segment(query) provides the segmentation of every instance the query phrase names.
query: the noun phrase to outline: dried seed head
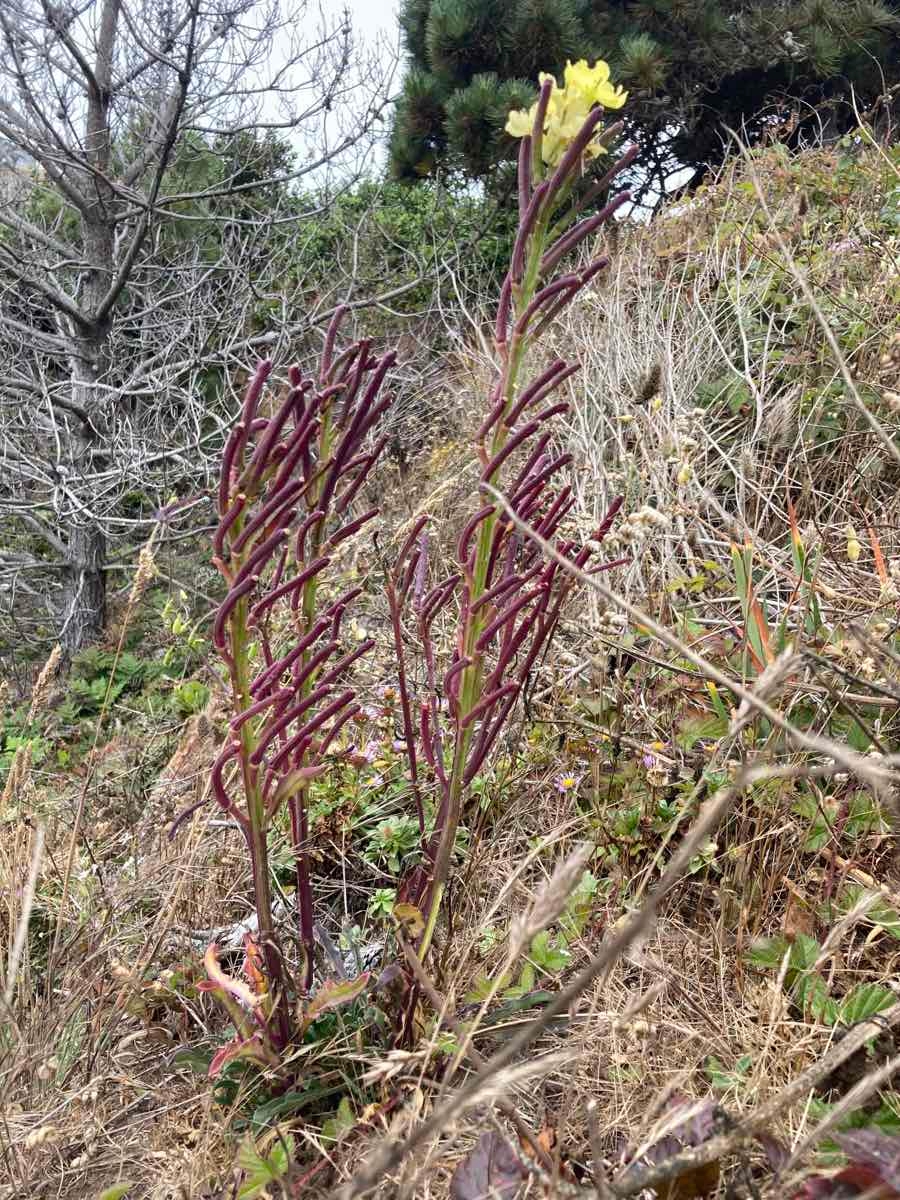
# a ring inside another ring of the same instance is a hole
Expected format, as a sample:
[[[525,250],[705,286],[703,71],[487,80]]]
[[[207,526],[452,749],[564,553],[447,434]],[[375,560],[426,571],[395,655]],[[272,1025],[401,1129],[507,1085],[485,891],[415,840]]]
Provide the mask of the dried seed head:
[[[46,662],[40,672],[35,683],[32,693],[32,697],[28,715],[28,723],[32,722],[45,703],[48,695],[61,658],[61,648],[58,643],[53,648]]]
[[[529,909],[521,916],[514,919],[510,929],[510,958],[517,958],[530,944],[533,939],[561,915],[572,892],[577,885],[593,852],[593,847],[586,843],[580,845],[555,868],[550,878],[542,885]]]
[[[17,747],[12,759],[0,801],[0,810],[4,811],[17,795],[21,799],[29,784],[31,776],[31,745],[26,742]]]
[[[155,534],[155,530],[140,551],[137,569],[133,582],[127,606],[132,607],[138,603],[155,575],[155,557],[153,545]]]
[[[789,644],[763,671],[757,680],[752,694],[761,701],[766,702],[777,693],[781,686],[794,669],[799,657],[794,651],[793,645]],[[749,724],[757,710],[749,700],[743,699],[731,723],[729,731],[732,736],[737,734]]]

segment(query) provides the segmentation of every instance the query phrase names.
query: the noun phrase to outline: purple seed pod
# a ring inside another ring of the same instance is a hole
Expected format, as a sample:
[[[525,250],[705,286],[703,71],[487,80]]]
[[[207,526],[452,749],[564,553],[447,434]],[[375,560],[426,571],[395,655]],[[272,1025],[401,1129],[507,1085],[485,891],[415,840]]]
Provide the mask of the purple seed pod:
[[[321,508],[317,508],[302,522],[297,531],[295,541],[295,555],[298,563],[304,561],[306,552],[305,545],[305,541],[308,534],[315,525],[324,520],[326,514]]]
[[[520,223],[512,254],[509,274],[512,282],[517,283],[521,282],[525,269],[527,242],[540,214],[544,200],[548,193],[549,185],[546,181],[536,187],[533,193],[527,210]]]
[[[471,606],[471,613],[475,613],[483,607],[494,604],[501,599],[509,592],[524,586],[534,578],[542,569],[540,565],[523,574],[512,574],[506,577],[482,594]]]
[[[511,503],[514,509],[518,510],[519,506],[529,500],[534,499],[552,478],[556,474],[565,467],[571,464],[573,460],[573,455],[567,452],[556,457],[543,469],[526,480],[520,490],[512,496]]]
[[[298,464],[303,463],[303,478],[309,480],[309,443],[318,436],[320,425],[318,418],[310,417],[291,437],[277,474],[271,486],[273,492],[281,489],[291,479]]]
[[[584,211],[600,196],[605,194],[614,177],[633,163],[640,153],[640,147],[635,144],[628,148],[612,166],[599,178],[579,201],[577,207],[578,211]],[[622,131],[623,123],[619,122],[604,130],[603,135],[599,140],[608,145],[607,139],[612,135],[611,141]]]
[[[293,505],[304,490],[305,484],[304,480],[298,480],[282,489],[263,505],[242,530],[231,546],[232,553],[240,554],[254,535],[278,515],[284,516],[283,510]],[[290,521],[280,521],[280,527],[284,527]]]
[[[283,688],[256,702],[232,719],[229,726],[233,734],[237,733],[246,722],[257,716],[268,708],[275,707],[292,698],[295,691],[291,688]]]
[[[333,683],[357,660],[376,646],[375,639],[366,639],[356,648],[345,655],[325,674],[321,678],[319,683],[325,685]]]
[[[419,535],[422,530],[430,518],[428,514],[421,514],[413,523],[396,558],[396,563],[398,568],[403,564],[409,554],[417,544]]]
[[[258,364],[253,378],[246,392],[241,417],[242,423],[249,429],[256,416],[258,404],[264,387],[272,369],[272,364],[270,360],[261,360]]]
[[[548,78],[542,82],[537,103],[531,137],[532,146],[531,167],[530,174],[537,178],[543,169],[542,156],[543,131],[550,99],[554,89],[555,80]]]
[[[272,782],[278,779],[284,765],[292,760],[296,763],[300,762],[303,756],[312,744],[313,739],[304,729],[290,736],[285,744],[272,759],[267,771],[267,786],[271,786]]]
[[[251,577],[258,579],[258,570],[263,567],[287,536],[287,529],[279,528],[270,535],[254,550],[238,572],[233,583],[238,584]]]
[[[428,629],[440,611],[453,595],[462,576],[458,572],[432,591],[433,593],[423,606],[420,621],[423,629]]]
[[[460,729],[466,729],[477,720],[481,718],[483,714],[488,712],[504,698],[518,693],[519,687],[518,683],[507,683],[498,689],[484,696],[469,712],[465,714],[460,723]]]
[[[430,706],[426,703],[422,703],[420,713],[420,740],[423,750],[428,765],[435,769],[436,765],[436,761],[430,726]]]
[[[223,557],[225,537],[234,523],[242,513],[246,505],[247,499],[245,494],[239,492],[231,506],[225,514],[220,522],[213,539],[213,551],[217,558]]]
[[[327,543],[333,548],[343,541],[357,533],[361,528],[378,515],[379,509],[374,507],[359,517],[345,525],[331,535]]]
[[[363,592],[363,587],[357,587],[344,595],[340,599],[327,609],[325,615],[330,617],[331,623],[331,640],[337,640],[340,633],[340,627],[344,613],[349,604]]]
[[[304,729],[305,733],[312,734],[345,706],[354,700],[356,694],[350,689],[343,693],[318,714]]]
[[[335,343],[341,322],[348,311],[348,305],[339,305],[335,310],[328,327],[321,357],[320,387],[327,383],[332,368]]]
[[[427,530],[423,528],[419,537],[417,561],[413,589],[413,603],[417,611],[421,611],[428,570],[428,552],[429,540]]]
[[[259,695],[278,680],[294,663],[329,628],[330,618],[323,617],[313,627],[288,653],[261,672],[250,684],[250,694],[255,697]]]
[[[240,422],[233,427],[227,439],[223,449],[218,494],[218,508],[220,515],[224,515],[229,506],[232,478],[235,473],[235,469],[240,467],[239,453],[242,449],[247,435],[247,426]]]
[[[511,437],[500,451],[489,461],[482,474],[481,481],[486,483],[490,481],[503,463],[523,442],[529,438],[538,430],[539,426],[554,416],[568,411],[569,407],[568,402],[560,402],[550,406],[534,417]]]
[[[552,439],[550,432],[544,432],[538,439],[521,471],[509,489],[511,495],[519,491],[532,473],[543,468],[549,461],[545,453]]]
[[[292,677],[292,689],[296,694],[309,680],[315,680],[316,689],[324,686],[329,682],[325,678],[315,679],[316,672],[323,666],[332,655],[340,649],[340,645],[337,640],[333,639],[324,645],[307,661],[297,661],[294,666]]]
[[[598,527],[591,536],[593,541],[602,542],[609,532],[615,519],[623,504],[624,500],[624,496],[618,496],[613,501],[603,519]]]
[[[270,457],[273,449],[290,416],[293,414],[295,406],[295,394],[291,392],[276,413],[269,421],[264,433],[258,440],[246,470],[249,480],[253,483],[258,482],[263,472],[270,464]]]
[[[512,279],[508,271],[501,287],[495,324],[495,340],[498,346],[504,346],[507,342],[509,318],[511,309],[512,297]]]
[[[288,557],[288,547],[284,545],[280,553],[271,579],[268,585],[269,590],[273,590],[279,586],[282,580]]]
[[[362,457],[360,469],[353,481],[340,495],[335,501],[334,508],[336,514],[342,515],[353,500],[368,476],[372,468],[380,457],[389,440],[389,435],[383,435],[377,442],[370,453]],[[346,473],[346,466],[341,473]]]
[[[578,291],[581,285],[579,277],[573,273],[561,277],[541,290],[531,302],[516,322],[515,333],[520,336],[524,336],[532,319],[557,296],[557,305],[552,306],[555,311],[558,304],[566,301]]]
[[[443,678],[443,687],[445,695],[450,696],[458,685],[458,677],[475,661],[470,657],[463,657],[457,659],[451,666],[445,674]]]
[[[556,496],[536,531],[541,536],[547,539],[558,525],[562,513],[572,494],[572,485],[566,485]]]
[[[331,744],[338,735],[343,727],[351,720],[359,714],[361,710],[359,706],[355,706],[348,711],[340,716],[326,735],[319,746],[318,753],[323,757],[326,755]]]
[[[219,650],[224,650],[227,645],[227,636],[225,628],[225,624],[235,607],[254,587],[256,580],[248,579],[233,586],[226,596],[216,614],[213,629],[213,643]]]
[[[502,375],[498,380],[491,397],[491,406],[476,435],[478,441],[484,441],[488,434],[500,419],[505,411],[508,402],[504,389],[504,379]]]
[[[551,196],[555,196],[565,182],[568,175],[572,173],[577,166],[582,154],[593,137],[594,131],[604,115],[603,109],[598,107],[590,112],[581,128],[573,139],[559,163],[548,185]]]
[[[532,139],[529,135],[522,138],[520,142],[517,177],[518,191],[519,216],[521,220],[527,210],[532,188],[532,165],[531,161],[532,149]]]
[[[600,257],[581,272],[576,286],[562,293],[556,301],[548,308],[535,328],[531,331],[534,338],[539,338],[553,322],[559,314],[583,289],[594,277],[608,265],[608,258]]]
[[[457,552],[457,558],[460,563],[466,562],[469,552],[470,543],[478,526],[485,520],[494,514],[496,506],[492,504],[487,504],[473,515],[464,527],[458,541]]]
[[[293,602],[308,581],[327,567],[332,559],[323,556],[313,562],[289,581],[263,596],[252,608],[249,615],[251,623],[257,623],[261,615],[268,611],[277,601],[287,596],[291,596]]]
[[[630,194],[626,192],[618,195],[596,214],[581,221],[563,235],[545,252],[540,265],[540,274],[545,276],[551,273],[563,257],[575,249],[609,220],[618,209],[630,199]]]
[[[603,573],[621,566],[625,566],[630,565],[633,560],[631,556],[626,556],[606,562],[591,568],[586,573],[591,576]]]
[[[223,772],[228,763],[239,755],[241,748],[240,741],[230,741],[222,750],[213,765],[211,772],[211,779],[214,796],[222,808],[229,814],[236,810],[232,800],[228,797],[223,780]]]
[[[514,413],[519,413],[531,403],[536,401],[556,388],[563,381],[556,377],[567,371],[571,372],[578,369],[578,364],[568,367],[566,361],[562,359],[557,359],[514,400],[514,405],[506,419],[505,424],[510,428],[515,422]]]
[[[310,695],[291,707],[276,721],[265,729],[249,759],[250,764],[258,768],[262,763],[267,749],[271,743],[283,733],[301,716],[321,700],[331,695],[331,689],[327,687],[317,687]],[[309,729],[305,726],[297,732],[308,733]]]
[[[491,621],[482,633],[476,643],[475,648],[478,653],[484,653],[495,635],[509,622],[513,620],[521,610],[542,594],[545,589],[540,586],[519,597],[500,614]]]

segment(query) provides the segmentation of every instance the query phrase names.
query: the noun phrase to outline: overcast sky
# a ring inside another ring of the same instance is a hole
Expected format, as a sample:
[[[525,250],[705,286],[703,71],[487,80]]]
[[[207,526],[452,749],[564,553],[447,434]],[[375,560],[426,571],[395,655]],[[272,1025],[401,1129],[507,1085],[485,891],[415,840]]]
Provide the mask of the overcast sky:
[[[345,7],[350,10],[354,27],[368,42],[380,35],[386,35],[392,42],[396,40],[398,27],[396,15],[399,0],[320,0],[327,15],[339,15]]]

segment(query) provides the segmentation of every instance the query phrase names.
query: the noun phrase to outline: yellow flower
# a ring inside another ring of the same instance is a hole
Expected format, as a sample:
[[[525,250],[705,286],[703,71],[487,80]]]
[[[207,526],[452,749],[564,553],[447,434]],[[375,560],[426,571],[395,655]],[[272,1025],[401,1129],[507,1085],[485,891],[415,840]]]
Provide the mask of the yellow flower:
[[[593,67],[589,67],[587,61],[583,59],[574,64],[568,61],[565,70],[565,82],[567,94],[579,94],[588,111],[595,103],[607,108],[619,109],[624,105],[628,94],[620,87],[615,87],[609,83],[610,70],[608,64],[598,59]]]
[[[542,159],[546,165],[555,166],[563,156],[593,108],[598,104],[608,108],[619,108],[625,103],[627,93],[609,83],[609,65],[599,59],[591,68],[585,59],[574,63],[568,62],[565,69],[565,86],[560,88],[555,77],[542,72],[539,76],[541,86],[547,79],[553,83],[545,118],[542,142]],[[518,138],[532,134],[537,107],[536,103],[527,110],[514,110],[509,113],[505,129],[510,136]],[[585,148],[585,156],[590,159],[606,152],[606,148],[596,138]]]
[[[527,110],[511,110],[504,130],[512,137],[517,138],[528,136],[532,133],[537,106],[537,102]]]

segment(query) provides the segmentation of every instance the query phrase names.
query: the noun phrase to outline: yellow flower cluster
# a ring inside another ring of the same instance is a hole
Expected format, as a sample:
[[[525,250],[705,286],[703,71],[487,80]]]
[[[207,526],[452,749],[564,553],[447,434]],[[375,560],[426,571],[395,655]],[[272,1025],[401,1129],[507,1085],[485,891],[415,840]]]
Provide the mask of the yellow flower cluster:
[[[575,63],[567,62],[564,75],[565,83],[563,88],[559,87],[555,78],[542,73],[539,77],[541,84],[552,78],[553,89],[550,96],[544,126],[542,144],[542,159],[548,166],[556,165],[594,107],[598,105],[608,109],[621,109],[627,98],[627,92],[609,82],[610,71],[608,64],[598,59],[591,68],[585,59]],[[517,138],[532,134],[537,106],[536,102],[527,110],[512,110],[505,127],[507,133]],[[586,156],[593,157],[605,152],[605,148],[595,139],[586,147]]]

